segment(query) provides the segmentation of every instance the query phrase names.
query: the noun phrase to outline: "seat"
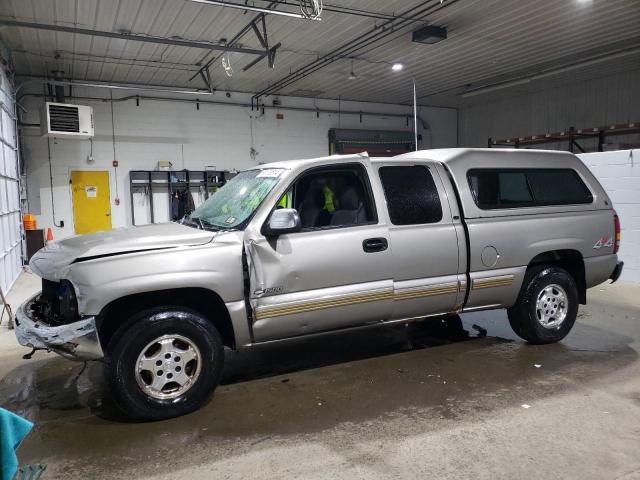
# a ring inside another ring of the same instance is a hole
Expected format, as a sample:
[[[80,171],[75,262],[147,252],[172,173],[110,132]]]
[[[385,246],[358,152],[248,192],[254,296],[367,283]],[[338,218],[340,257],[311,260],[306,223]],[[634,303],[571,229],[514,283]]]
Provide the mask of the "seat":
[[[298,209],[300,215],[302,228],[313,228],[328,225],[329,220],[327,212],[323,210],[324,204],[324,197],[321,186],[316,182],[312,182],[309,187]]]
[[[366,219],[366,213],[362,199],[362,195],[359,194],[357,188],[353,187],[348,187],[343,193],[340,198],[339,209],[334,212],[330,222],[331,226],[349,225],[364,223]]]

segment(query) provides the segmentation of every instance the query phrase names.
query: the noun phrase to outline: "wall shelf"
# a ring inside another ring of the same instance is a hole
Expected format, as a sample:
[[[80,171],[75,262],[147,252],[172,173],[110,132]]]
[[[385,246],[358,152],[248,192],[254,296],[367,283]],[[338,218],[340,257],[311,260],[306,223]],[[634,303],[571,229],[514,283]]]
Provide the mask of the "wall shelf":
[[[576,141],[580,139],[591,138],[598,138],[598,147],[597,151],[602,152],[606,136],[622,135],[640,133],[640,123],[636,122],[612,125],[609,126],[576,129],[572,127],[565,131],[511,138],[499,140],[488,139],[488,148],[499,147],[511,147],[518,148],[525,146],[568,141],[568,151],[573,152],[577,149],[582,153],[586,153],[585,149]]]
[[[130,193],[132,225],[137,225],[136,221],[134,195],[142,193],[149,199],[149,213],[150,223],[156,223],[157,217],[154,205],[154,193],[166,194],[166,203],[171,213],[171,201],[173,193],[179,190],[196,189],[203,191],[205,200],[236,174],[235,172],[206,170],[175,170],[163,171],[133,170],[129,172],[130,184]]]

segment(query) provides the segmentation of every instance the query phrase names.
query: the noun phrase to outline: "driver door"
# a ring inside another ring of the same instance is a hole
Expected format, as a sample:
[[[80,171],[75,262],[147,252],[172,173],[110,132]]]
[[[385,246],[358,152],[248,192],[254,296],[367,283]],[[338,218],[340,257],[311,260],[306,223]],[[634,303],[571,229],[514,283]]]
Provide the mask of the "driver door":
[[[253,311],[252,329],[255,342],[268,341],[377,322],[391,317],[393,302],[393,272],[387,225],[379,222],[366,168],[361,162],[312,169],[295,179],[287,193],[273,207],[284,206],[296,208],[300,214],[302,227],[300,231],[269,238],[255,232],[245,239],[250,276],[250,301]]]

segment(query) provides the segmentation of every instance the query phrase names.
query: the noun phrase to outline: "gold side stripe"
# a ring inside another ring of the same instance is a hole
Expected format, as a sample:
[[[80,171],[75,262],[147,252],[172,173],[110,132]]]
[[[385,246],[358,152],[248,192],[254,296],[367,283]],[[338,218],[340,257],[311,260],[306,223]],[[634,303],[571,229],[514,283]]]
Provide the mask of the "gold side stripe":
[[[475,290],[482,289],[491,288],[495,288],[499,287],[508,286],[512,284],[512,281],[504,281],[496,282],[498,281],[494,282],[486,282],[488,283],[475,284],[474,287]]]
[[[256,311],[256,319],[258,320],[271,317],[288,315],[313,311],[329,308],[352,305],[361,303],[391,299],[393,298],[393,292],[390,290],[386,291],[356,295],[334,299],[336,298],[311,301],[304,303],[293,305],[270,307],[261,308]]]
[[[495,282],[493,283],[486,283],[474,285],[473,289],[475,290],[491,288],[496,288],[500,287],[509,286],[513,283],[511,282]]]
[[[419,298],[445,294],[456,293],[460,290],[457,281],[456,283],[435,285],[423,288],[394,292],[390,290],[379,292],[368,293],[329,299],[316,300],[290,305],[257,308],[256,312],[256,320],[275,317],[303,313],[325,309],[391,299],[395,301]]]
[[[492,277],[486,278],[474,279],[472,283],[473,289],[495,288],[496,287],[508,286],[512,284],[514,280],[515,276],[513,275],[503,275],[505,276]]]
[[[467,287],[465,281],[447,284],[438,284],[426,287],[400,291],[395,291],[388,290],[320,300],[316,300],[290,305],[258,308],[256,312],[256,320],[315,311],[325,309],[391,299],[395,301],[399,301],[455,293]],[[504,275],[504,276],[476,279],[472,280],[472,289],[478,289],[492,288],[512,285],[515,275]]]
[[[394,300],[402,300],[415,298],[419,298],[443,294],[456,293],[458,292],[458,283],[453,283],[449,284],[443,284],[435,285],[424,288],[401,291],[394,293]]]
[[[418,292],[411,294],[394,295],[393,301],[399,301],[411,299],[422,298],[432,296],[448,294],[453,293],[457,293],[457,289],[443,289],[441,290],[437,290],[426,292]]]

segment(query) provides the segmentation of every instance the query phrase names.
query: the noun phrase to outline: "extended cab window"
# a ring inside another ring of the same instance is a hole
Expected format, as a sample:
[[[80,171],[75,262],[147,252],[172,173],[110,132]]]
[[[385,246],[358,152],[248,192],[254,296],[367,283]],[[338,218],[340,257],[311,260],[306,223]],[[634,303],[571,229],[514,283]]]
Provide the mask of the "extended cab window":
[[[294,207],[300,215],[303,230],[338,227],[355,226],[377,222],[368,180],[364,168],[359,165],[345,165],[345,166],[316,169],[302,176],[282,198],[277,207]]]
[[[426,166],[386,166],[380,168],[379,172],[386,199],[391,222],[395,225],[407,225],[437,223],[442,219],[442,209],[439,194],[430,171]]]
[[[593,196],[577,173],[570,169],[476,169],[469,171],[468,176],[469,185],[476,204],[482,209],[520,208],[527,207],[592,203]]]

